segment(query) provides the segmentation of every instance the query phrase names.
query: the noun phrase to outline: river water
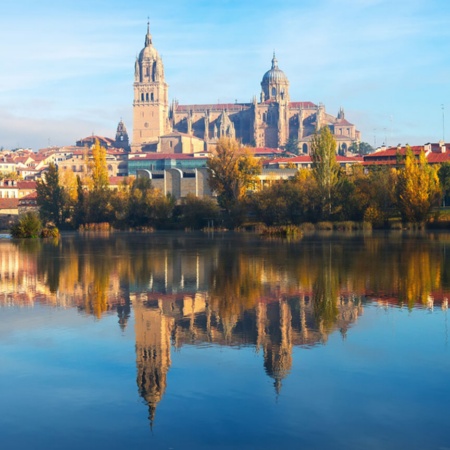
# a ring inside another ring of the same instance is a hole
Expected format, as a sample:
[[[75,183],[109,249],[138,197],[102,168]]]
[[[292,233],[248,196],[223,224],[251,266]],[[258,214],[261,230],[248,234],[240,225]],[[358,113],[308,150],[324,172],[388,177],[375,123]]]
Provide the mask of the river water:
[[[447,307],[450,294],[450,233],[311,234],[295,241],[264,240],[252,234],[159,233],[147,234],[66,234],[58,241],[16,241],[0,238],[0,443],[2,449],[285,449],[450,449],[448,422],[450,359]]]

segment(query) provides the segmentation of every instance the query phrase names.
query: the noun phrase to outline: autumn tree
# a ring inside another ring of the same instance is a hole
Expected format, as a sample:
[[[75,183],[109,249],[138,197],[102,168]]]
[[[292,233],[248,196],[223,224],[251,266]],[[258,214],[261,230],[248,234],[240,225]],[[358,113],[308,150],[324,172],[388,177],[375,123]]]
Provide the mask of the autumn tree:
[[[338,187],[340,168],[336,160],[336,142],[328,126],[325,126],[315,133],[312,138],[311,143],[312,172],[317,184],[317,188],[321,206],[322,214],[322,218],[329,218],[332,213],[333,202],[332,195],[334,190]]]
[[[100,191],[105,190],[109,188],[109,178],[106,159],[106,149],[100,145],[99,139],[96,139],[94,144],[92,148],[92,160],[90,160],[89,166],[90,174],[92,182],[91,189],[93,191]]]
[[[106,158],[106,149],[100,145],[100,142],[96,139],[92,149],[92,158],[89,162],[89,176],[87,184],[88,191],[85,195],[85,201],[87,201],[87,221],[95,223],[108,222],[112,220],[113,213],[111,203],[111,193],[109,189],[109,179]]]
[[[38,180],[36,185],[37,199],[37,203],[40,209],[40,216],[44,223],[52,222],[58,228],[63,227],[70,216],[70,202],[69,197],[64,187],[60,185],[59,178],[59,171],[55,164],[50,163],[47,171],[44,175],[42,179]]]
[[[226,211],[229,217],[238,208],[240,199],[241,200],[248,189],[257,182],[258,176],[261,172],[261,167],[258,160],[251,155],[248,150],[240,146],[237,140],[230,138],[220,138],[217,144],[215,155],[209,159],[207,163],[209,171],[209,183],[212,190],[217,194],[218,204]]]
[[[417,223],[424,222],[428,217],[432,207],[436,204],[439,197],[440,189],[440,185],[437,170],[429,165],[426,159],[425,153],[422,151],[417,159],[409,146],[407,146],[405,156],[404,167],[399,169],[397,187],[397,204],[403,221]]]

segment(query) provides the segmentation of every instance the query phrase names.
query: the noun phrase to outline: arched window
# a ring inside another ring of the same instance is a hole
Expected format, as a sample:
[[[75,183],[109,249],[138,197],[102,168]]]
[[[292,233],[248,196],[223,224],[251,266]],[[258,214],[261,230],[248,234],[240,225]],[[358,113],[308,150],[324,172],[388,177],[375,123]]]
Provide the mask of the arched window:
[[[302,150],[304,154],[308,154],[308,146],[305,142],[302,147]]]
[[[148,103],[149,99],[149,95],[150,94],[146,93],[146,100]]]
[[[154,93],[151,93],[151,101],[154,101]]]
[[[144,101],[144,93],[142,93],[141,96],[141,101]]]
[[[146,70],[146,75],[147,77],[150,76],[150,69],[147,65]]]
[[[272,96],[276,96],[276,88],[274,87],[272,87]]]

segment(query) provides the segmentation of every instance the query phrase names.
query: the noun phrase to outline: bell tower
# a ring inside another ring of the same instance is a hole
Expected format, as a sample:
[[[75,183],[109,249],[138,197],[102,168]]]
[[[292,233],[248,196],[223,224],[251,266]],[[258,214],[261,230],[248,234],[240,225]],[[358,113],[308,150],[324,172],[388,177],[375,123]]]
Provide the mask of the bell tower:
[[[132,145],[133,151],[141,151],[146,145],[157,143],[159,136],[169,133],[169,123],[168,116],[169,112],[168,91],[168,85],[165,81],[163,64],[161,58],[153,45],[148,22],[147,27],[147,33],[145,39],[145,46],[141,51],[135,62],[134,96],[133,109],[133,141]]]

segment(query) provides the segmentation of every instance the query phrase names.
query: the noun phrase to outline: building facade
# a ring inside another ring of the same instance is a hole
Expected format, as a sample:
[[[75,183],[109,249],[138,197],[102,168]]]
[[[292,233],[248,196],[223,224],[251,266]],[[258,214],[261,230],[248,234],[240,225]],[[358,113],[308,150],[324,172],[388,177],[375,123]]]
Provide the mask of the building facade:
[[[152,38],[148,25],[145,45],[135,63],[134,99],[133,106],[133,134],[132,151],[161,151],[158,143],[162,137],[170,133],[182,133],[202,140],[206,150],[215,144],[219,138],[223,136],[237,138],[245,145],[260,147],[277,148],[285,146],[289,140],[298,142],[300,153],[309,154],[311,138],[315,131],[324,126],[329,126],[337,142],[337,152],[344,154],[353,142],[359,142],[360,134],[356,127],[346,119],[342,107],[336,116],[326,113],[324,105],[305,101],[291,101],[289,91],[289,81],[286,75],[278,66],[277,57],[273,55],[271,67],[262,77],[259,102],[255,96],[251,103],[237,103],[197,104],[183,105],[174,100],[169,108],[168,95],[168,85],[165,80],[163,62],[152,42]]]

